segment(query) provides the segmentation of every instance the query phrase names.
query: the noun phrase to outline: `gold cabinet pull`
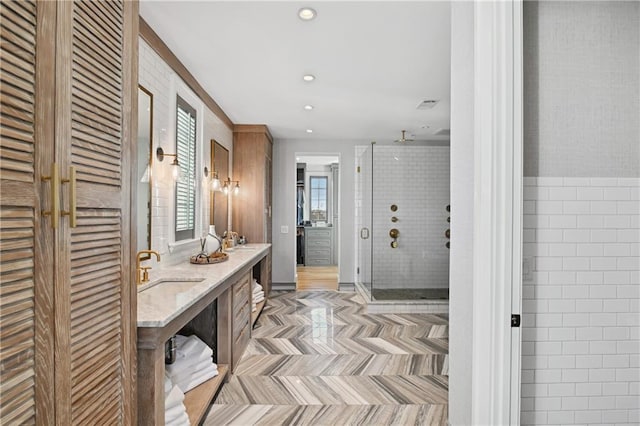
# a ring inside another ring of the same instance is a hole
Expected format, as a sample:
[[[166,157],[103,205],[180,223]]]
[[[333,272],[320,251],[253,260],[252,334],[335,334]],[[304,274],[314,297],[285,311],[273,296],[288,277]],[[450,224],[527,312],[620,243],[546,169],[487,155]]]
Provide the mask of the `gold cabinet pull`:
[[[53,162],[51,166],[51,174],[48,176],[42,176],[41,179],[43,181],[51,181],[50,196],[50,210],[43,211],[43,216],[51,216],[51,226],[54,230],[58,227],[60,210],[59,183],[59,171],[57,163]]]
[[[60,180],[64,184],[69,182],[69,211],[63,210],[61,214],[64,216],[69,216],[70,222],[70,227],[74,229],[77,225],[77,206],[76,187],[77,189],[76,180],[76,171],[74,166],[69,166],[69,178]]]

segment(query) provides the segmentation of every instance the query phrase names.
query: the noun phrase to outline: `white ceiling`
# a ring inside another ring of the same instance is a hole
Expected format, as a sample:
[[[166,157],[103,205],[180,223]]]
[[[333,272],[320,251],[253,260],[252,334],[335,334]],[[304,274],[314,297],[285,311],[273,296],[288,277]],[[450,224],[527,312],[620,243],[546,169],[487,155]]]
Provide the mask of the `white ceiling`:
[[[400,2],[361,1],[351,2],[312,1],[304,3],[296,1],[275,2],[215,1],[143,1],[140,6],[141,15],[236,124],[266,124],[276,139],[316,140],[339,139],[356,139],[384,141],[399,139],[401,129],[419,140],[447,140],[449,136],[432,136],[441,128],[449,129],[450,118],[450,4],[446,2],[420,1]],[[312,7],[318,12],[315,20],[306,23],[298,18],[297,11],[304,6]],[[427,99],[441,100],[432,110],[417,110],[418,103]],[[317,76],[314,82],[306,83],[301,78],[306,72]],[[307,103],[315,106],[311,112],[302,109]]]

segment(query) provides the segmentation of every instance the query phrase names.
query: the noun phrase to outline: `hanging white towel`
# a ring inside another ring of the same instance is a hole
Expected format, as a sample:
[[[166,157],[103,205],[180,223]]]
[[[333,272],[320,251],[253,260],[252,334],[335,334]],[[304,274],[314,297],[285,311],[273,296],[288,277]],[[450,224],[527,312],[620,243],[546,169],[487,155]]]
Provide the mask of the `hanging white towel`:
[[[186,409],[183,403],[181,403],[173,407],[166,409],[165,407],[165,423],[168,423],[176,419],[182,415],[180,414],[186,413]]]
[[[190,424],[188,416],[186,412],[185,410],[185,412],[174,420],[170,422],[166,422],[164,426],[190,426]]]
[[[172,408],[176,406],[182,405],[184,399],[184,395],[181,389],[176,385],[174,385],[169,393],[165,398],[165,410]]]

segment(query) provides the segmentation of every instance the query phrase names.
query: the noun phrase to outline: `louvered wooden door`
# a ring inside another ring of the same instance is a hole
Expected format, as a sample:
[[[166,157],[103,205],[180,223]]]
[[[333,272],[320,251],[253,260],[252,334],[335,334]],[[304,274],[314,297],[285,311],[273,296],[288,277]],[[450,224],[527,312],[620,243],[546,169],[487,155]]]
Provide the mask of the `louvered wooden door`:
[[[2,47],[1,196],[1,270],[0,317],[2,329],[0,357],[2,379],[0,424],[133,424],[135,408],[135,286],[131,286],[130,203],[129,174],[137,60],[137,4],[133,2],[2,2]],[[60,167],[59,191],[53,191],[53,179],[42,181],[55,163]],[[53,217],[44,213],[50,210],[61,213],[58,228],[52,229]],[[54,210],[52,193],[60,195],[60,209]]]
[[[57,242],[62,248],[60,266],[57,272],[56,300],[65,301],[56,305],[56,394],[56,418],[60,424],[132,424],[131,406],[136,399],[132,387],[134,374],[135,322],[130,267],[129,221],[130,187],[129,181],[131,136],[131,101],[134,94],[133,69],[137,64],[133,44],[133,14],[137,17],[137,8],[133,3],[124,1],[84,2],[62,2],[58,3],[56,150],[63,176],[70,180],[63,188],[63,210],[69,211],[69,220],[62,220]],[[74,209],[72,169],[76,172],[76,205]],[[72,214],[75,210],[77,225],[73,226]]]
[[[51,218],[43,215],[43,211],[51,209],[51,182],[42,182],[41,178],[49,173],[53,152],[53,67],[55,15],[55,4],[30,1],[4,2],[0,3],[0,80],[0,296],[0,424],[30,424],[36,421],[43,424],[52,423],[54,418],[53,367],[54,346],[53,341],[53,277],[56,255],[53,245]]]

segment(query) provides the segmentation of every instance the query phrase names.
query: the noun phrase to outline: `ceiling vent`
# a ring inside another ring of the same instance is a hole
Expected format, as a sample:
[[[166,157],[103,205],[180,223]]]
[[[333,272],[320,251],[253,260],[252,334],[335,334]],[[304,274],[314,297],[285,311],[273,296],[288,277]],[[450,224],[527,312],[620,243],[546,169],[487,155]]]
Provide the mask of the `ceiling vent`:
[[[438,100],[423,100],[417,107],[418,110],[422,110],[431,109],[440,101]]]
[[[448,128],[441,128],[434,132],[434,135],[443,136],[450,136],[450,129]]]

